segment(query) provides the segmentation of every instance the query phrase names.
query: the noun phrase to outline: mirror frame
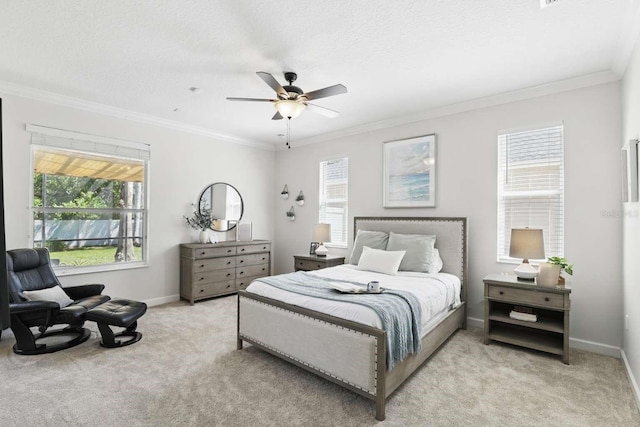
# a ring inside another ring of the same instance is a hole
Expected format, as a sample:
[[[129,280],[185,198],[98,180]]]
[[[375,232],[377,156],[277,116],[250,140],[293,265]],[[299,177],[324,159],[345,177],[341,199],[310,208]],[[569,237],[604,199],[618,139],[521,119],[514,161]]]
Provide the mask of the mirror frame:
[[[210,229],[214,231],[221,232],[226,232],[234,229],[242,218],[244,213],[244,201],[241,194],[236,187],[228,183],[224,182],[215,182],[208,185],[202,190],[198,199],[198,213],[202,214],[201,208],[201,204],[202,198],[207,191],[213,186],[217,184],[222,184],[232,188],[238,195],[240,199],[240,215],[238,219],[228,219],[228,228],[224,230],[218,230],[213,228],[213,223],[210,228]]]

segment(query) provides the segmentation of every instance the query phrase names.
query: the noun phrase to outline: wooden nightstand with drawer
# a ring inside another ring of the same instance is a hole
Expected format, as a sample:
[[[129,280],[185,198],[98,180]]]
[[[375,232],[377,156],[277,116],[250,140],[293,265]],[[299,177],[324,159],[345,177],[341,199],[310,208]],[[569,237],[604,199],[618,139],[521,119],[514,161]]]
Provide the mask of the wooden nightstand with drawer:
[[[320,257],[316,255],[294,255],[294,265],[295,271],[310,271],[344,264],[345,257],[343,257],[328,255],[324,257]]]
[[[567,286],[544,287],[538,285],[533,281],[518,280],[515,275],[493,274],[484,278],[484,294],[485,304],[484,327],[484,343],[488,344],[492,340],[511,344],[560,355],[564,364],[569,364],[569,330],[570,298],[571,288]],[[536,315],[537,321],[526,321],[513,318],[509,315],[516,306],[519,311],[531,312]]]

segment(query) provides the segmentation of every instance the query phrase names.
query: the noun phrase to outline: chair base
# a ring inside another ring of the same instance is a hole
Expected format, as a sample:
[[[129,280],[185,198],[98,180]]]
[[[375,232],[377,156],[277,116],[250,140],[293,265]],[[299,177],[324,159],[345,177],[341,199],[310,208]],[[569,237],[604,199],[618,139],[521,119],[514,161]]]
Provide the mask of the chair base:
[[[20,348],[18,341],[13,347],[14,353],[20,355],[34,355],[51,353],[70,348],[85,342],[89,339],[91,332],[86,328],[65,328],[63,329],[47,332],[41,335],[36,339],[28,343],[28,348]],[[38,343],[38,341],[49,337],[61,335],[69,335],[71,334],[76,335],[68,341],[67,341],[56,344],[50,344]]]
[[[101,346],[107,348],[114,348],[127,346],[135,343],[141,340],[142,334],[136,331],[137,322],[134,323],[121,332],[114,334],[109,325],[102,323],[98,323],[98,327],[100,331],[102,339],[100,343]],[[121,337],[130,337],[129,339],[123,340],[117,340]]]

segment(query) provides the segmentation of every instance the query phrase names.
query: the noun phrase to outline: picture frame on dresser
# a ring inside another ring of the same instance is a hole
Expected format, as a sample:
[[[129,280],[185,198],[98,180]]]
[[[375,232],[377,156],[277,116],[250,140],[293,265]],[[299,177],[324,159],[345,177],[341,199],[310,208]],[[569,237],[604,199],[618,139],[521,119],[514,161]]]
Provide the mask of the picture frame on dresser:
[[[319,242],[311,242],[310,245],[309,254],[311,255],[315,255],[315,252],[316,250],[319,246],[320,245]]]

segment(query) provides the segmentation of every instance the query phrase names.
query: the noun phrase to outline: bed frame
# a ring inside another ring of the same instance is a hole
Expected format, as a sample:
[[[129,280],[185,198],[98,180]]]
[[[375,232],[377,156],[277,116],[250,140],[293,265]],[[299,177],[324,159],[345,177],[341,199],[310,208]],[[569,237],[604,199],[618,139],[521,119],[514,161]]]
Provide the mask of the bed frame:
[[[388,371],[386,364],[386,332],[380,329],[353,322],[243,291],[238,291],[238,315],[237,348],[242,350],[243,340],[261,349],[376,402],[376,420],[385,420],[385,400],[459,328],[466,329],[467,271],[467,219],[458,217],[427,218],[423,217],[354,217],[354,239],[358,230],[387,231],[409,234],[435,234],[437,247],[443,260],[443,272],[455,274],[462,280],[461,305],[448,313],[422,340],[422,351],[412,354]]]

